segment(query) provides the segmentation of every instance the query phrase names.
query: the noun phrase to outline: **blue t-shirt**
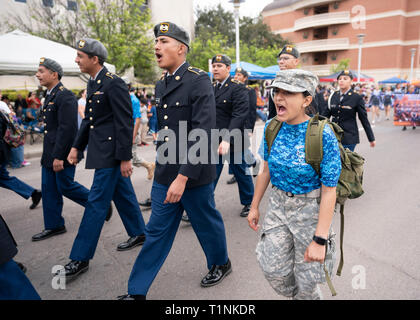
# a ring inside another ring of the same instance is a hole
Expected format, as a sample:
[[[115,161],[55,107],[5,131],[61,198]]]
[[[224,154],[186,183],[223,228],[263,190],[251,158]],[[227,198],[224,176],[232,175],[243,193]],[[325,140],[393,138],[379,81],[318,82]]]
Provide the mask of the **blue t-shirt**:
[[[324,128],[323,135],[323,158],[321,164],[321,179],[311,165],[305,162],[305,140],[306,132],[309,120],[297,125],[291,125],[284,122],[272,145],[270,154],[268,157],[268,148],[265,136],[265,131],[269,121],[264,128],[264,160],[268,162],[270,174],[271,182],[274,186],[286,192],[290,192],[294,194],[302,194],[310,192],[321,187],[321,183],[329,187],[336,187],[341,171],[341,166],[340,153],[337,140],[331,128],[327,124]]]
[[[130,94],[131,101],[132,103],[133,110],[133,114],[134,124],[137,118],[141,118],[140,106],[140,102],[138,98],[133,94]]]

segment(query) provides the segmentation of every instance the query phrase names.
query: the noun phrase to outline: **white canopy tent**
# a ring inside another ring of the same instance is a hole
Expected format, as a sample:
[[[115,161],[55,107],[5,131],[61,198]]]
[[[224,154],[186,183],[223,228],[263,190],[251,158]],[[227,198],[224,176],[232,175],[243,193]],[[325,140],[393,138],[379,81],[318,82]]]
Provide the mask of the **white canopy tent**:
[[[19,30],[16,30],[10,33],[0,35],[0,43],[2,43],[2,50],[0,50],[0,89],[22,89],[33,90],[39,87],[39,83],[35,76],[39,63],[40,57],[48,57],[58,62],[62,67],[64,71],[64,75],[61,81],[68,89],[80,89],[85,88],[88,77],[86,74],[81,73],[78,66],[75,62],[76,54],[76,49],[62,44],[25,33]],[[109,64],[105,64],[110,72],[115,72],[115,67]]]

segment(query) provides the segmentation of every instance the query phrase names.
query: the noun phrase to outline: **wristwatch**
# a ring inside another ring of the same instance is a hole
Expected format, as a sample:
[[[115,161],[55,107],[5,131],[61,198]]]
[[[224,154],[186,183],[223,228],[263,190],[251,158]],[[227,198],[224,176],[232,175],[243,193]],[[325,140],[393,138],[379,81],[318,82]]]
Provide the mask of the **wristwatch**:
[[[319,237],[315,235],[313,237],[313,241],[320,245],[322,245],[322,246],[327,244],[327,239],[321,238],[323,237]]]

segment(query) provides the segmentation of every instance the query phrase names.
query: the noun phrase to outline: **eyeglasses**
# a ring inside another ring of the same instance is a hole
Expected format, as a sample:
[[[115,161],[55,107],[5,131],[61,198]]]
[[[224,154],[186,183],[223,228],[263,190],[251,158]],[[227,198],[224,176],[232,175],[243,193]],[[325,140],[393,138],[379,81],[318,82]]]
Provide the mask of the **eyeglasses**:
[[[279,62],[283,60],[284,61],[286,61],[291,59],[293,58],[287,57],[280,57],[276,60]]]

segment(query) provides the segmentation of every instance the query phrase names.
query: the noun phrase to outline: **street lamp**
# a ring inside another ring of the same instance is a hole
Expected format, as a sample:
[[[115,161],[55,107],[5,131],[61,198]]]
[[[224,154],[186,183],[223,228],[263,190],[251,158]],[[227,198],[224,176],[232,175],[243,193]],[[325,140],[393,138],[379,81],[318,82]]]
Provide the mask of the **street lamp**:
[[[234,7],[235,20],[236,36],[236,66],[237,68],[240,67],[240,49],[239,38],[240,40],[239,33],[239,12],[240,4],[246,1],[244,0],[229,0],[230,3],[233,3]]]
[[[361,75],[361,64],[362,52],[362,48],[363,40],[366,35],[364,34],[359,34],[357,35],[359,47],[358,62],[358,82],[361,83],[360,77]]]
[[[411,59],[410,76],[410,82],[412,82],[414,77],[413,76],[414,64],[414,60],[416,52],[416,48],[412,48],[410,49],[411,55]]]

